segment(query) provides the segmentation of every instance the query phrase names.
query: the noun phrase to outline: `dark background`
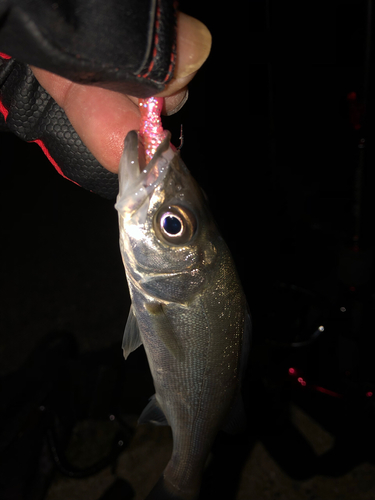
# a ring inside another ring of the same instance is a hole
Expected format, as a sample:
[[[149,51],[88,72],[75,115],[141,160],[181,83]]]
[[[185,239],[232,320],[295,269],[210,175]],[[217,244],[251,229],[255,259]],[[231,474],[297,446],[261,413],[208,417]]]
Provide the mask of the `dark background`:
[[[213,494],[217,478],[229,473],[227,498],[234,498],[238,471],[257,440],[261,440],[273,459],[290,478],[341,477],[360,463],[373,463],[373,431],[375,380],[373,357],[372,215],[373,203],[374,95],[373,62],[366,68],[367,0],[304,2],[253,0],[230,5],[213,2],[180,2],[180,9],[204,21],[213,35],[212,54],[190,86],[190,100],[178,114],[163,121],[177,144],[181,122],[184,129],[183,159],[208,196],[216,220],[232,252],[252,311],[254,330],[250,370],[245,391],[248,401],[250,434],[240,443],[219,438],[217,457],[237,456],[231,476],[227,460],[213,468],[205,490]],[[142,349],[123,362],[120,344],[130,302],[118,245],[117,215],[112,202],[87,192],[59,177],[39,148],[4,133],[0,136],[1,259],[0,374],[2,382],[2,440],[11,435],[2,482],[22,484],[16,498],[31,498],[29,486],[37,474],[46,478],[39,491],[45,491],[54,465],[42,474],[35,470],[48,423],[33,413],[43,405],[58,415],[60,436],[63,444],[77,420],[105,418],[111,412],[139,414],[153,391]],[[324,457],[316,457],[288,419],[291,403],[297,404],[335,437],[335,446]],[[362,152],[357,145],[364,136],[366,143],[364,160],[360,248],[353,250],[355,192],[354,187]],[[288,372],[290,366],[306,381],[306,387]],[[358,489],[351,498],[371,498]],[[358,94],[355,106],[347,99],[350,92]],[[315,340],[314,334],[321,324],[326,328]],[[264,491],[248,498],[269,498]],[[366,103],[366,116],[360,113]]]

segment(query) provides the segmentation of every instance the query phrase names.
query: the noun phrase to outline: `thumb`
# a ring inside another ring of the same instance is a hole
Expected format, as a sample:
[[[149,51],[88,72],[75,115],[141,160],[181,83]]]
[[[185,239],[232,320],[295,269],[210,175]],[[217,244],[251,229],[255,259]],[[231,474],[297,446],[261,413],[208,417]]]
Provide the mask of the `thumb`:
[[[172,79],[167,85],[164,91],[157,95],[160,97],[166,97],[165,104],[165,110],[167,114],[171,114],[179,108],[187,92],[187,86],[207,58],[210,52],[212,40],[211,35],[207,27],[200,21],[186,14],[179,12],[177,19],[177,35],[176,62],[174,74]]]

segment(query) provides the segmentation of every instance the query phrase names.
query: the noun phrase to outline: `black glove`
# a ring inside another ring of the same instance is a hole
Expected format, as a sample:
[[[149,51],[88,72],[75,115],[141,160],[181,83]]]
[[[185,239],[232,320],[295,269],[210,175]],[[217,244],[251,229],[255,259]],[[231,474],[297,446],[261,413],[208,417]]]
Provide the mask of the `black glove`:
[[[114,198],[117,193],[117,176],[104,169],[82,143],[63,111],[36,80],[27,64],[31,64],[53,72],[77,82],[97,85],[140,97],[146,97],[160,92],[171,78],[174,68],[175,48],[176,4],[171,0],[73,0],[69,2],[56,2],[52,0],[21,0],[8,1],[0,0],[0,111],[4,118],[0,120],[0,129],[12,131],[24,140],[37,142],[43,149],[59,173],[83,187],[108,198]]]

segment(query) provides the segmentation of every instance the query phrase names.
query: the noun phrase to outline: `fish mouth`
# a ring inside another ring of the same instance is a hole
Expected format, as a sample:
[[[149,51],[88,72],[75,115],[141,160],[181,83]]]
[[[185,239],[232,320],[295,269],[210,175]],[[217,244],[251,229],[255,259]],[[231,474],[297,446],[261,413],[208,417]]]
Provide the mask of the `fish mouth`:
[[[134,130],[128,133],[124,142],[124,151],[119,164],[119,192],[115,206],[118,212],[126,219],[132,218],[134,214],[142,208],[142,215],[145,216],[148,208],[148,202],[152,193],[165,177],[168,170],[169,165],[175,154],[170,145],[171,134],[167,131],[164,132],[164,137],[161,143],[158,147],[152,159],[147,165],[143,166],[142,157],[141,153],[143,148],[138,132]]]

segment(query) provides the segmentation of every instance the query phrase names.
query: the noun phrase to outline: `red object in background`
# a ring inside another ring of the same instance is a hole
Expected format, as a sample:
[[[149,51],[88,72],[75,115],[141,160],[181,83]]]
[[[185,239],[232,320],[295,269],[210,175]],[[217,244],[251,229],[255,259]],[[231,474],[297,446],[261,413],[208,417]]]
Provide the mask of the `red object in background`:
[[[341,399],[343,398],[343,395],[341,394],[326,388],[319,386],[314,385],[312,388],[313,388],[313,390],[329,395],[329,396]]]
[[[305,387],[313,391],[316,391],[327,395],[333,397],[341,399],[343,395],[332,390],[313,384],[307,382],[303,376],[301,376],[301,371],[291,366],[288,370],[289,375],[290,375],[294,378],[296,378],[298,383],[303,387]],[[370,391],[365,395],[369,398]]]
[[[358,101],[357,93],[353,91],[347,94],[347,99],[349,110],[349,119],[355,130],[359,130],[362,126],[362,122],[364,113],[364,105]]]

